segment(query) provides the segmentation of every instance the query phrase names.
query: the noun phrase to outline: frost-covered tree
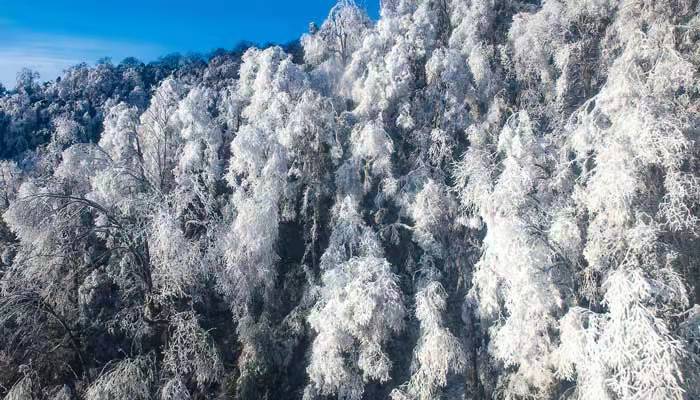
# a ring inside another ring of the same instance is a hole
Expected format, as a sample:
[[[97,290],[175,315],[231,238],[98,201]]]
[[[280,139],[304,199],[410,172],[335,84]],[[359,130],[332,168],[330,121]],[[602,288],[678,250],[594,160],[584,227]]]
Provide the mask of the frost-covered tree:
[[[447,294],[440,283],[433,281],[416,294],[416,317],[420,321],[421,335],[414,354],[414,371],[404,390],[395,390],[392,394],[392,398],[399,399],[409,398],[424,399],[431,399],[440,395],[440,389],[447,385],[448,374],[460,372],[464,367],[466,362],[461,343],[445,326],[443,315],[447,305]]]
[[[401,330],[405,313],[401,292],[397,283],[397,277],[391,270],[390,264],[384,258],[370,257],[353,257],[323,274],[319,300],[309,316],[309,322],[317,334],[314,340],[308,371],[312,384],[306,391],[305,398],[315,398],[317,393],[321,395],[335,394],[342,399],[361,399],[366,381],[374,380],[384,382],[390,378],[391,362],[383,348],[392,335]]]
[[[341,0],[331,9],[328,16],[319,29],[314,28],[310,34],[304,35],[301,40],[305,51],[305,61],[312,65],[317,65],[328,59],[334,59],[343,65],[347,63],[354,50],[359,47],[365,30],[370,26],[371,22],[365,11],[351,0]]]
[[[174,315],[171,321],[173,332],[170,337],[163,364],[165,368],[173,377],[174,383],[163,389],[162,397],[167,398],[174,396],[174,392],[184,389],[175,389],[183,385],[181,380],[190,378],[201,388],[205,388],[208,384],[217,382],[222,378],[223,366],[216,348],[213,344],[207,332],[200,327],[195,314],[191,312],[184,312]]]
[[[337,394],[340,398],[357,399],[363,395],[365,383],[371,380],[385,381],[389,379],[391,363],[382,347],[391,336],[402,329],[405,310],[396,275],[392,271],[391,265],[383,257],[383,251],[375,233],[364,224],[357,210],[357,203],[348,195],[334,206],[333,228],[327,249],[321,258],[322,276],[318,299],[308,318],[312,327],[317,333],[312,345],[310,364],[307,369],[311,382],[306,391],[305,397],[314,398],[318,395]]]
[[[156,190],[169,191],[173,184],[173,172],[178,162],[178,155],[183,144],[181,134],[175,128],[175,111],[183,95],[184,88],[177,80],[170,78],[163,81],[155,91],[151,99],[149,107],[141,116],[138,133],[143,155],[145,174],[150,183]]]
[[[575,337],[587,336],[585,329],[592,331],[588,353],[577,353],[575,357],[582,357],[575,364],[584,384],[589,378],[588,366],[596,365],[609,397],[624,399],[652,397],[681,399],[684,395],[683,362],[685,350],[674,330],[673,316],[688,307],[686,288],[680,276],[683,257],[695,257],[680,242],[693,240],[697,218],[691,210],[699,201],[697,175],[686,168],[696,154],[692,125],[687,118],[687,107],[681,98],[687,87],[697,86],[697,69],[668,43],[673,16],[660,11],[650,11],[638,4],[630,3],[625,5],[614,27],[621,53],[610,66],[607,82],[598,94],[576,112],[571,123],[572,134],[568,143],[582,169],[581,176],[573,194],[578,206],[589,215],[586,242],[582,255],[586,262],[582,272],[582,293],[592,304],[589,318],[599,322],[589,328],[578,322],[581,333],[575,331],[569,334]],[[598,386],[582,384],[577,389],[579,397],[589,397],[592,390],[603,391]],[[580,316],[588,313],[574,310]],[[575,321],[577,316],[566,317]]]
[[[137,358],[133,359],[125,359],[120,361],[109,370],[104,372],[87,390],[85,397],[90,400],[109,399],[146,399],[151,398],[153,379],[153,373],[151,369],[151,361],[147,358]]]
[[[255,49],[248,51],[244,57],[238,91],[241,97],[246,98],[248,104],[243,110],[242,114],[245,121],[238,131],[231,145],[231,158],[226,179],[234,191],[231,202],[234,214],[229,231],[221,244],[226,265],[221,281],[222,289],[229,298],[234,309],[245,313],[254,292],[259,289],[271,285],[275,275],[274,265],[278,258],[275,249],[278,234],[282,196],[289,167],[287,149],[280,141],[280,136],[294,100],[300,96],[304,85],[304,74],[279,47],[275,47],[262,51]]]
[[[6,210],[15,199],[21,182],[22,172],[18,167],[16,163],[11,161],[2,161],[0,164],[0,181],[2,184],[2,191],[1,195],[2,203],[0,210]]]
[[[563,295],[556,281],[562,273],[556,254],[546,235],[549,217],[546,213],[554,198],[547,179],[547,164],[545,143],[538,139],[532,122],[525,112],[510,117],[497,139],[495,158],[489,152],[488,142],[479,147],[475,146],[467,151],[458,172],[458,179],[466,183],[462,196],[464,204],[474,217],[483,221],[487,230],[483,243],[483,253],[475,268],[473,293],[481,319],[489,326],[490,352],[507,367],[512,367],[515,372],[501,376],[507,397],[535,395],[546,398],[556,381],[552,367],[552,354],[555,349],[553,334],[562,305]],[[472,143],[478,143],[480,133],[474,132]]]
[[[222,134],[218,125],[209,111],[213,106],[212,100],[212,93],[206,89],[194,88],[188,94],[180,103],[175,115],[183,142],[177,165],[173,170],[175,180],[177,184],[177,198],[181,208],[193,208],[185,218],[191,219],[193,224],[204,222],[207,216],[212,214],[214,210],[217,185],[222,173],[222,166],[219,156],[223,141]],[[180,214],[185,211],[179,210]]]

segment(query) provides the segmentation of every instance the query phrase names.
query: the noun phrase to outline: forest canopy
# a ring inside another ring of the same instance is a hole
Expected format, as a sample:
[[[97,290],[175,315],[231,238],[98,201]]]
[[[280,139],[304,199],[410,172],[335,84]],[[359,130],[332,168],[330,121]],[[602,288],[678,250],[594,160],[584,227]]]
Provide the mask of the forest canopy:
[[[248,43],[202,56],[169,55],[147,65],[133,58],[73,66],[55,81],[41,83],[36,72],[22,70],[12,91],[0,86],[0,397],[8,400],[363,399],[558,400],[700,399],[700,4],[697,0],[384,0],[376,22],[353,0],[339,0],[322,23],[291,44],[258,46]]]

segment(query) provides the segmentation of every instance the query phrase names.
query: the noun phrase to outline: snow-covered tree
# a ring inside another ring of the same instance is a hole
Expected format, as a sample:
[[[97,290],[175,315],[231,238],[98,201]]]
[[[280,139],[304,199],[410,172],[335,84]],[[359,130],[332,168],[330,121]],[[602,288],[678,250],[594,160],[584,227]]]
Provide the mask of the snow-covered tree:
[[[104,372],[87,390],[85,395],[86,399],[94,400],[109,399],[147,399],[151,398],[152,386],[154,380],[151,362],[148,358],[128,358],[118,362],[107,371]]]
[[[148,180],[155,189],[166,193],[172,188],[174,177],[173,172],[179,161],[177,156],[183,146],[181,134],[175,128],[175,113],[184,91],[183,85],[173,78],[168,78],[161,83],[152,96],[148,109],[141,115],[138,133],[144,165],[145,174]]]
[[[197,219],[204,219],[213,212],[217,183],[222,173],[222,168],[219,156],[222,143],[222,134],[209,110],[212,106],[212,93],[205,89],[193,88],[181,102],[175,114],[183,144],[177,165],[173,171],[174,177],[177,184],[177,198],[181,208],[191,207],[195,209],[193,217],[185,217],[195,219],[192,223],[198,223]],[[185,211],[179,210],[180,214]]]
[[[555,349],[553,333],[557,326],[557,317],[563,305],[562,293],[556,282],[559,272],[556,257],[546,235],[548,221],[547,208],[553,197],[546,179],[547,167],[545,144],[537,138],[532,121],[525,112],[511,116],[499,135],[496,149],[498,153],[495,158],[488,154],[489,149],[475,146],[467,151],[458,172],[459,179],[466,183],[462,197],[472,216],[482,220],[487,227],[483,253],[475,268],[472,293],[475,297],[481,319],[490,326],[490,352],[507,367],[513,367],[514,373],[502,375],[506,397],[513,397],[535,395],[546,398],[555,383],[552,361],[552,354]],[[479,138],[475,137],[472,143],[478,143]]]
[[[405,312],[401,292],[398,286],[398,278],[391,270],[391,266],[384,258],[370,257],[354,257],[324,273],[319,301],[309,316],[309,322],[317,334],[314,340],[308,371],[312,384],[306,391],[306,397],[313,398],[315,393],[322,395],[336,394],[339,398],[352,400],[362,398],[365,383],[371,380],[385,382],[390,378],[391,362],[383,348],[388,340],[402,329]]]
[[[0,206],[0,210],[6,210],[15,199],[21,182],[22,172],[18,167],[16,163],[11,161],[2,161],[0,164],[0,179],[2,190],[0,193],[0,198],[3,202]]]
[[[174,315],[171,323],[173,329],[165,355],[164,364],[165,369],[179,381],[190,377],[201,389],[213,382],[217,382],[222,378],[223,366],[216,348],[213,344],[207,332],[200,327],[195,314],[191,312],[184,312]],[[175,391],[175,386],[162,392],[164,396],[171,391]]]
[[[445,326],[443,315],[447,305],[447,294],[440,283],[433,281],[416,294],[416,317],[420,321],[421,335],[414,354],[414,371],[404,391],[396,390],[392,393],[392,398],[401,399],[406,397],[420,399],[432,399],[440,396],[440,389],[446,387],[449,374],[460,372],[464,367],[466,362],[461,343]]]
[[[305,35],[301,38],[305,51],[305,61],[312,65],[317,65],[330,58],[336,59],[343,65],[347,63],[353,52],[360,46],[364,31],[372,24],[365,11],[351,0],[340,0],[331,10],[328,16],[320,28],[313,28],[311,33]]]
[[[683,364],[685,350],[674,329],[673,316],[688,307],[686,288],[680,276],[679,254],[684,248],[667,238],[677,234],[689,241],[695,236],[696,217],[690,209],[698,202],[698,179],[686,166],[695,157],[693,129],[688,123],[683,97],[686,85],[697,85],[697,69],[668,43],[673,15],[645,10],[640,4],[627,3],[614,27],[622,54],[611,64],[607,82],[598,94],[576,112],[570,127],[572,134],[568,143],[582,169],[581,176],[573,194],[578,206],[589,215],[585,248],[582,253],[586,263],[582,271],[582,292],[594,306],[588,319],[596,319],[597,331],[578,324],[580,333],[575,330],[569,336],[588,336],[585,332],[592,330],[588,353],[577,353],[576,369],[583,384],[576,388],[580,398],[602,390],[584,383],[591,378],[588,369],[594,364],[611,398],[627,399],[648,397],[681,399],[684,395]]]
[[[234,209],[230,230],[221,244],[226,265],[222,278],[222,289],[230,299],[233,308],[244,312],[255,291],[272,284],[275,274],[274,265],[278,257],[275,250],[280,220],[280,207],[289,166],[288,149],[281,141],[282,132],[295,100],[301,96],[305,83],[305,75],[278,46],[263,51],[252,49],[245,53],[238,90],[240,96],[247,99],[247,105],[243,110],[242,115],[245,121],[238,131],[231,145],[231,157],[226,178],[234,191],[231,202]]]

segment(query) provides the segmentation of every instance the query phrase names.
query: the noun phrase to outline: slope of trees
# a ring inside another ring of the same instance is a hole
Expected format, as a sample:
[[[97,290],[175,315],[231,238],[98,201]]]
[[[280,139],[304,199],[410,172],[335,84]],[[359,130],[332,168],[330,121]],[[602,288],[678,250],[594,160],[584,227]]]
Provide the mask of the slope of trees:
[[[695,0],[386,0],[376,22],[351,0],[339,0],[321,26],[313,26],[296,44],[258,48],[248,45],[202,57],[169,56],[148,65],[133,59],[72,67],[58,80],[41,84],[31,70],[19,74],[16,90],[0,90],[0,397],[7,399],[385,399],[532,399],[687,400],[700,398],[700,21],[700,4]]]

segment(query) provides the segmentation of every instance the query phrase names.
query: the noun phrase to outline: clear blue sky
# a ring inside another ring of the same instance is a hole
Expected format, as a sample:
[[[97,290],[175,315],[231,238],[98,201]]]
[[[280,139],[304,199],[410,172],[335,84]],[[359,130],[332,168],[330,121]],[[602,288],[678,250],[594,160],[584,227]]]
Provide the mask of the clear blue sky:
[[[273,42],[284,43],[299,37],[312,21],[320,23],[337,0],[316,0],[304,1],[282,0],[111,0],[0,0],[0,84],[13,88],[16,74],[23,66],[39,71],[43,80],[53,79],[65,68],[80,62],[93,63],[101,57],[110,57],[117,62],[128,56],[134,56],[146,62],[168,53],[206,52],[219,47],[230,48],[243,39],[259,43]],[[367,9],[371,17],[376,19],[380,0],[355,0]]]

